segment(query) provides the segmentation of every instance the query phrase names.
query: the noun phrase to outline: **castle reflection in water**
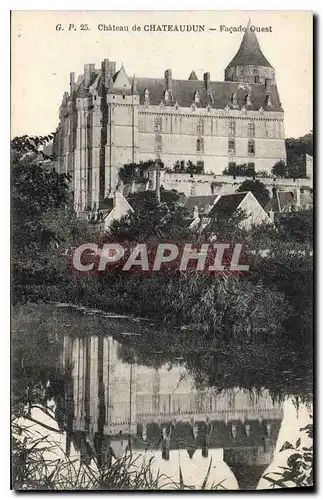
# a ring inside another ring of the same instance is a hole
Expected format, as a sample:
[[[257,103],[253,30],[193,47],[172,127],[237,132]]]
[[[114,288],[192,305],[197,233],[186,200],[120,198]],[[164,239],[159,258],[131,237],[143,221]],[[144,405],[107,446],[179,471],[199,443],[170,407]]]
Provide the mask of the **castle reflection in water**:
[[[61,424],[67,432],[67,453],[72,441],[80,453],[83,461],[89,462],[94,454],[100,462],[109,459],[109,454],[117,458],[121,457],[128,446],[133,450],[159,450],[163,459],[170,460],[174,450],[184,449],[193,460],[196,452],[207,458],[211,449],[223,449],[223,459],[234,473],[241,489],[249,489],[255,486],[263,472],[272,461],[283,415],[282,404],[273,401],[268,392],[263,390],[259,396],[254,392],[237,389],[226,390],[217,395],[213,389],[197,390],[193,381],[183,366],[163,366],[157,369],[147,366],[123,362],[118,355],[120,344],[111,337],[95,336],[84,338],[64,336],[63,366],[71,375],[65,389],[63,419]]]

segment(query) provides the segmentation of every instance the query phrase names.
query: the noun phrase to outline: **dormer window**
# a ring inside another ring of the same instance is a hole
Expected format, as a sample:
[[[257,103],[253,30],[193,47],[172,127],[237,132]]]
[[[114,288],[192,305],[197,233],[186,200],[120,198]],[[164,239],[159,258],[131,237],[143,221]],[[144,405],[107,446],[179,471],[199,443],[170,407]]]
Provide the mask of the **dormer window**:
[[[170,94],[168,90],[166,89],[164,93],[164,99],[165,101],[169,101],[170,99]]]
[[[251,106],[252,104],[251,98],[250,94],[247,94],[246,99],[246,104],[247,106]]]
[[[147,89],[145,89],[144,94],[144,99],[145,103],[149,103],[149,90]]]
[[[266,105],[270,107],[272,105],[272,101],[271,94],[268,94],[266,97]]]
[[[236,91],[232,96],[232,102],[233,106],[238,106],[238,97]]]
[[[197,104],[201,103],[200,102],[200,96],[198,91],[196,91],[194,95],[194,102]]]

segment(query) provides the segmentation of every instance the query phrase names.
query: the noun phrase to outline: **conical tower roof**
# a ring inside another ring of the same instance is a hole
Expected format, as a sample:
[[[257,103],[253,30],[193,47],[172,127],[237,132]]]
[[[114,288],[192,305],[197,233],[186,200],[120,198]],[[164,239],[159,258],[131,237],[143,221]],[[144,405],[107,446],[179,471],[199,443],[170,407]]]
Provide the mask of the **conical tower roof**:
[[[243,36],[242,41],[240,47],[238,51],[232,60],[227,67],[243,66],[250,65],[259,66],[263,66],[272,68],[271,64],[268,61],[263,54],[261,49],[257,38],[254,32],[249,30],[251,25],[250,20],[249,21],[247,28]]]

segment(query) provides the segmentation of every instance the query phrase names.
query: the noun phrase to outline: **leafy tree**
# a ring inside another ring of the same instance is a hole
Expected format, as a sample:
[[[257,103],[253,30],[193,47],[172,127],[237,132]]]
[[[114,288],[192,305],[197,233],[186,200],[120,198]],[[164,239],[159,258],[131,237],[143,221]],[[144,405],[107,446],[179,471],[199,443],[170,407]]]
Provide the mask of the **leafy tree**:
[[[312,130],[310,133],[298,138],[288,138],[285,140],[287,160],[287,164],[290,170],[294,170],[298,169],[299,173],[303,172],[303,178],[305,175],[305,167],[304,160],[306,154],[313,156],[313,135]]]
[[[255,170],[254,166],[249,165],[245,163],[236,165],[234,162],[231,162],[227,168],[222,171],[223,175],[242,176],[251,177],[255,177]]]
[[[138,163],[132,163],[126,164],[121,168],[119,170],[119,177],[122,181],[127,182],[133,180],[137,180],[143,177],[144,172],[150,167],[155,165],[158,160],[161,169],[165,168],[164,167],[164,163],[159,160],[150,159],[146,161],[141,161]]]
[[[12,198],[11,223],[11,240],[12,244],[11,261],[13,295],[14,301],[20,300],[24,297],[31,300],[37,287],[42,287],[42,294],[51,285],[63,284],[64,280],[69,272],[68,267],[67,252],[83,242],[93,241],[96,236],[96,232],[88,223],[77,218],[73,208],[69,184],[69,177],[64,174],[59,174],[53,169],[49,171],[43,167],[43,160],[37,148],[39,144],[43,145],[45,141],[23,136],[12,141],[11,158],[11,176]]]
[[[118,221],[116,221],[111,225],[110,232],[113,236],[127,240],[135,240],[139,238],[158,237],[169,237],[182,230],[180,226],[181,214],[181,208],[179,204],[180,199],[178,193],[161,189],[161,203],[158,202],[155,192],[149,191],[134,193],[129,196],[128,200],[134,211],[129,213]]]
[[[269,202],[270,198],[270,194],[265,185],[258,180],[245,180],[239,187],[236,192],[240,192],[251,191],[256,198],[262,206],[263,207]]]
[[[285,162],[281,160],[277,162],[276,162],[272,169],[272,172],[275,176],[283,178],[287,176],[287,166]]]

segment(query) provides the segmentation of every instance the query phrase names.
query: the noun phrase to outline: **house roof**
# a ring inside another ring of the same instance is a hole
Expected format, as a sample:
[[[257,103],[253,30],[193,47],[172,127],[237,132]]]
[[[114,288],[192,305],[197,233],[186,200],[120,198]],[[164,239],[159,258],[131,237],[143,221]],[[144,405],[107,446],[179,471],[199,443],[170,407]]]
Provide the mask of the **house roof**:
[[[191,196],[187,198],[186,202],[183,207],[185,211],[189,212],[193,211],[195,206],[197,206],[199,210],[199,212],[201,212],[205,211],[208,206],[213,206],[214,203],[218,195],[206,195],[202,196]]]
[[[212,208],[209,214],[209,217],[221,216],[225,216],[230,217],[235,211],[248,193],[246,191],[241,193],[236,193],[225,195],[221,195],[221,196]]]
[[[250,20],[249,22],[246,31],[245,31],[238,51],[227,67],[251,65],[255,66],[259,66],[272,67],[268,61],[263,54],[261,49],[257,38],[255,32],[250,31]]]

